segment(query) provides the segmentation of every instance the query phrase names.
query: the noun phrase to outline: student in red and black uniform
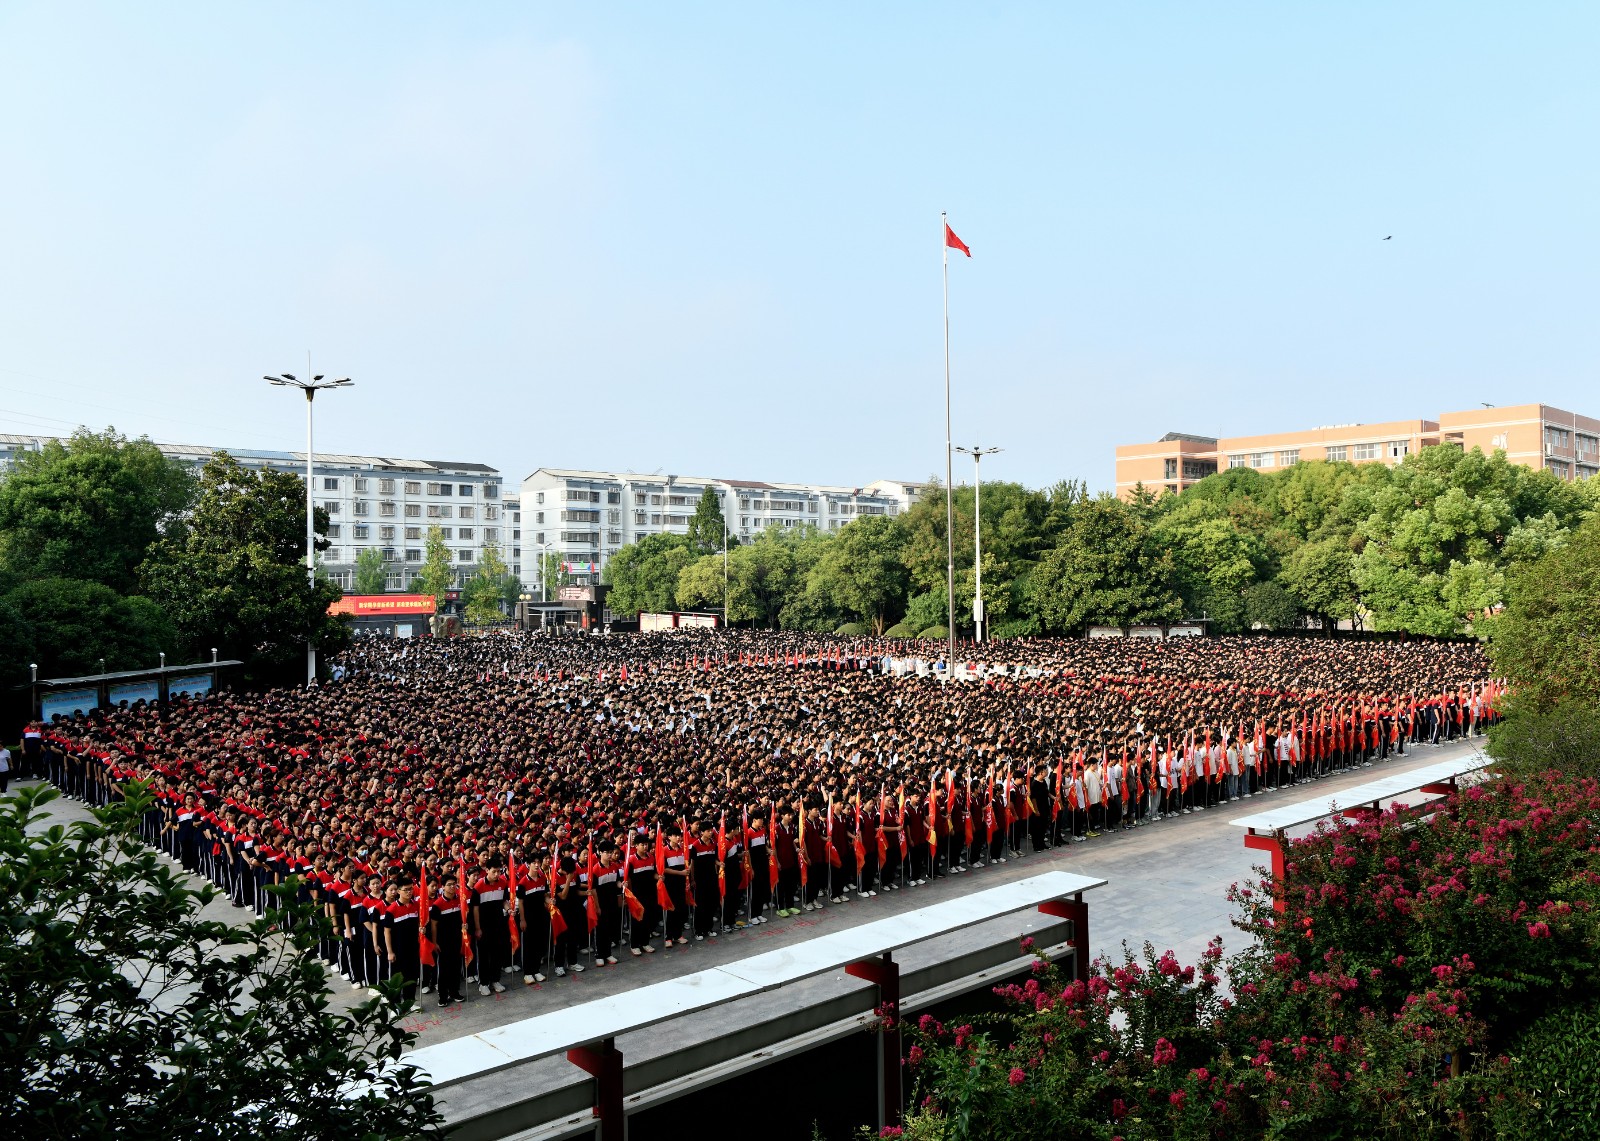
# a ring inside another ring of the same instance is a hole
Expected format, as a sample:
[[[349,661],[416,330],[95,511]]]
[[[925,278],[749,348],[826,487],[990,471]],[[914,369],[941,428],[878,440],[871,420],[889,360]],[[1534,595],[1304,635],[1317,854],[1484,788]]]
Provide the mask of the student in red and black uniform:
[[[440,1007],[446,1007],[462,1001],[463,960],[462,955],[463,904],[456,894],[456,883],[446,878],[443,884],[440,896],[433,902],[430,921],[430,939],[436,944],[437,982]]]
[[[511,968],[508,922],[505,909],[512,888],[502,876],[498,858],[490,856],[485,864],[484,875],[471,888],[471,924],[476,947],[479,994],[484,996],[505,991],[499,976]]]
[[[618,964],[614,952],[622,937],[622,869],[618,851],[614,842],[608,839],[597,845],[598,867],[590,890],[595,892],[598,906],[598,922],[594,932],[595,966]]]
[[[806,877],[803,895],[803,910],[812,911],[821,909],[821,894],[828,884],[831,870],[828,854],[826,822],[817,806],[813,804],[805,808],[802,858],[806,865]]]
[[[536,852],[533,862],[526,866],[519,866],[517,891],[519,902],[520,953],[524,984],[531,985],[545,981],[544,969],[550,948],[550,927],[548,883],[546,877],[547,861],[543,860],[544,853]]]
[[[772,888],[770,873],[770,861],[772,854],[765,817],[759,814],[750,818],[750,828],[745,838],[750,879],[749,890],[749,922],[753,925],[765,922],[764,912],[771,902]]]
[[[702,941],[708,936],[715,938],[720,932],[720,920],[723,903],[719,890],[718,859],[715,831],[709,823],[701,823],[699,827],[699,838],[691,844],[691,850],[695,897],[694,918],[694,932],[696,941]]]
[[[415,1005],[420,974],[419,906],[410,883],[404,881],[399,884],[395,901],[388,905],[382,918],[382,932],[386,958],[392,975],[399,975],[402,980],[402,997],[408,1010],[413,1011],[421,1009]]]
[[[786,803],[779,812],[779,821],[772,831],[772,857],[778,861],[779,877],[777,888],[777,915],[784,917],[799,913],[798,892],[800,886],[798,853],[793,810]]]
[[[561,935],[556,938],[554,960],[556,977],[563,977],[569,972],[582,973],[585,968],[578,960],[579,947],[587,944],[588,929],[586,911],[587,891],[580,882],[576,862],[571,856],[564,856],[561,860],[556,880],[551,889],[556,893],[556,904],[566,926]]]
[[[662,917],[658,899],[656,870],[649,837],[642,833],[634,835],[632,848],[626,863],[625,872],[629,889],[643,907],[643,917],[632,921],[630,931],[630,953],[635,957],[656,951],[651,941]]]
[[[687,898],[690,855],[681,828],[670,826],[664,831],[666,887],[672,907],[665,916],[665,936],[667,944],[685,945],[689,942],[685,931],[689,921]]]

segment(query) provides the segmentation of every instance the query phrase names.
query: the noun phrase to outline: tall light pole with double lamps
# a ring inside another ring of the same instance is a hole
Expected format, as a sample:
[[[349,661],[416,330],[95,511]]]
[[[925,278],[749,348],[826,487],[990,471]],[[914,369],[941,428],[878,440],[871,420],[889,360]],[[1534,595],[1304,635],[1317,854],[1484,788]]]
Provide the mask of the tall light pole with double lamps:
[[[301,381],[292,374],[285,373],[275,376],[268,375],[263,378],[275,386],[298,388],[304,393],[306,401],[307,423],[306,472],[306,562],[309,584],[315,586],[314,503],[313,407],[315,394],[321,390],[349,387],[354,383],[350,378],[325,379],[321,373]],[[307,656],[307,683],[316,681],[316,654],[310,630],[308,633]]]
[[[975,534],[975,591],[973,603],[973,614],[975,626],[975,642],[983,642],[986,625],[981,590],[981,487],[980,466],[982,457],[1000,452],[1001,448],[962,447],[958,445],[954,450],[973,456],[975,467],[975,505],[974,512]]]

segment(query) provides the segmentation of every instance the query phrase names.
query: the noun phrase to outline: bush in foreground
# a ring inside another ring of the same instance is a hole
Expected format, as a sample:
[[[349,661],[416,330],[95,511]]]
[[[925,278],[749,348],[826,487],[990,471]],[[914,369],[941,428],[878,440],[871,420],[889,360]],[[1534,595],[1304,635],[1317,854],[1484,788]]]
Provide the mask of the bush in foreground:
[[[1512,1120],[1550,1122],[1526,1136],[1565,1136],[1575,1119],[1569,1106],[1600,1104],[1600,1065],[1560,1065],[1561,1042],[1578,1051],[1600,1034],[1591,1003],[1599,985],[1600,784],[1554,775],[1470,787],[1432,818],[1407,811],[1331,826],[1291,846],[1283,886],[1285,908],[1275,912],[1266,882],[1234,890],[1251,946],[1225,960],[1218,942],[1192,967],[1148,947],[1118,963],[1097,962],[1087,983],[1069,982],[1041,961],[1027,984],[1000,989],[1007,1011],[960,1027],[921,1020],[909,1060],[919,1102],[906,1133],[927,1138],[1247,1138],[1494,1137]]]

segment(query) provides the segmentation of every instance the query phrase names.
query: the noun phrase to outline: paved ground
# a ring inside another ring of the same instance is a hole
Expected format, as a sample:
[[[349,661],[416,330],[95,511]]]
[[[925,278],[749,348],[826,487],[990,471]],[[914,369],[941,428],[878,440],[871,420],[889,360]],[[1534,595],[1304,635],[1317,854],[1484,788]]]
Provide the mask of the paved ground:
[[[818,934],[912,910],[965,891],[1055,869],[1108,879],[1108,885],[1088,895],[1093,953],[1118,955],[1123,941],[1136,948],[1148,939],[1158,951],[1171,948],[1185,961],[1193,961],[1215,934],[1234,947],[1242,936],[1231,927],[1226,891],[1231,884],[1251,878],[1260,854],[1243,848],[1242,831],[1226,822],[1257,810],[1316,796],[1324,796],[1385,776],[1475,752],[1482,739],[1436,748],[1420,748],[1407,757],[1292,788],[997,865],[918,888],[859,901],[725,935],[716,940],[638,959],[624,957],[620,965],[525,989],[517,976],[506,976],[508,992],[441,1010],[430,1004],[408,1024],[419,1033],[418,1045],[429,1045],[530,1016],[801,941]],[[53,823],[86,817],[84,806],[61,798],[50,805]],[[336,1005],[352,1005],[365,997],[341,982],[336,989]],[[242,913],[223,903],[213,903],[207,917],[236,918]]]

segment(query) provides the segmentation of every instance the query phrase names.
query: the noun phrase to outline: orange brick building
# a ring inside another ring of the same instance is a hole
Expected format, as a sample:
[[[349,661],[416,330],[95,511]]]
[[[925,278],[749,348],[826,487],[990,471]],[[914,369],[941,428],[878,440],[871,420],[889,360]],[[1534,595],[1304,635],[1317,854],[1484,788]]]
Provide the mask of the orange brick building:
[[[1537,469],[1548,469],[1564,479],[1586,479],[1600,472],[1600,421],[1539,403],[1509,407],[1491,407],[1441,414],[1438,420],[1414,420],[1329,426],[1300,431],[1227,438],[1170,433],[1154,443],[1123,445],[1116,448],[1116,491],[1125,498],[1140,484],[1153,491],[1180,491],[1215,471],[1244,466],[1270,472],[1307,460],[1395,463],[1426,446],[1445,443],[1489,453],[1503,449],[1510,461]]]

